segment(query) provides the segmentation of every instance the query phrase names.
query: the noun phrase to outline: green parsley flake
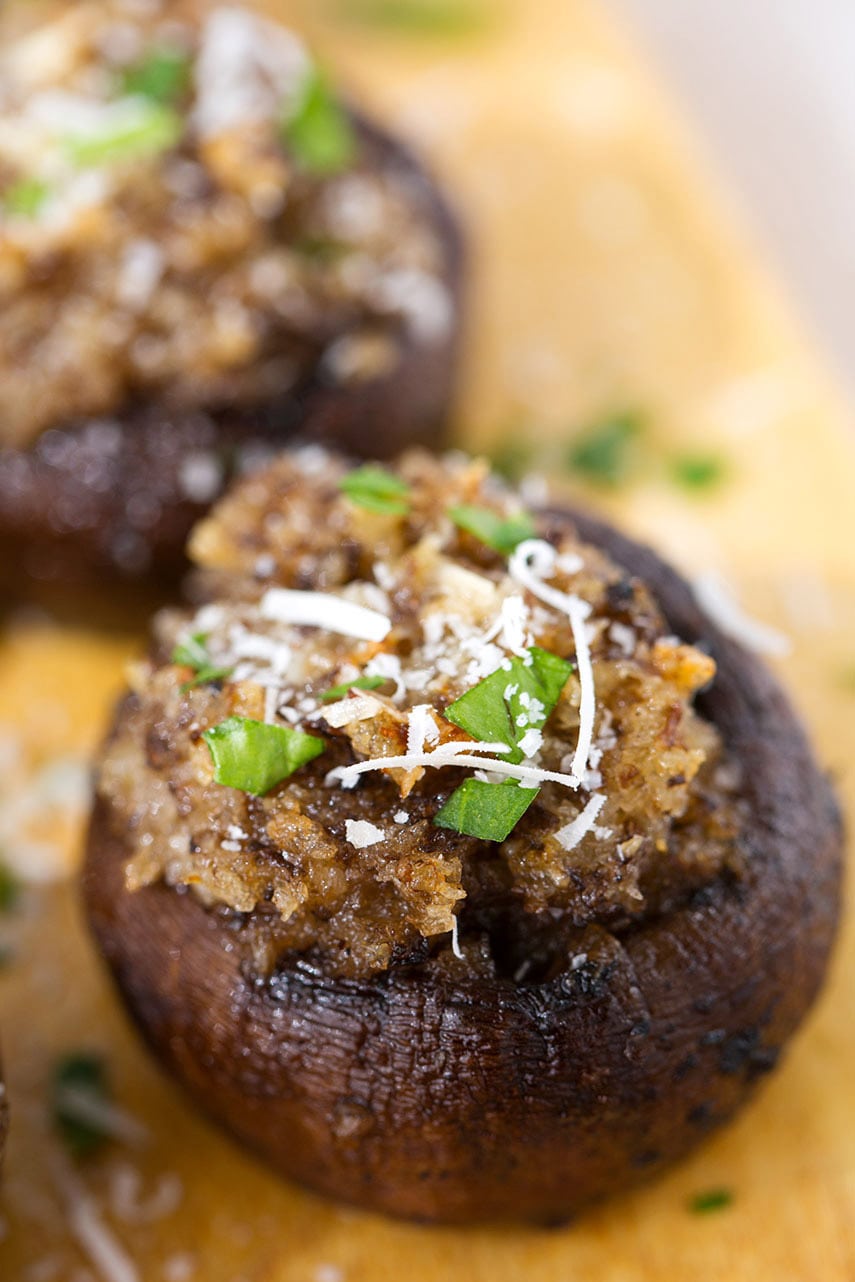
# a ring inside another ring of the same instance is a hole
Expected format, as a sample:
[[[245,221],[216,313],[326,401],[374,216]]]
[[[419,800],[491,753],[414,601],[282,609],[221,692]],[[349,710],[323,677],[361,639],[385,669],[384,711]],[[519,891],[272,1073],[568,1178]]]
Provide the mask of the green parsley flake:
[[[12,912],[16,907],[20,897],[21,889],[20,882],[6,864],[0,863],[0,913],[6,914]]]
[[[299,166],[311,173],[319,175],[332,175],[347,169],[355,161],[357,150],[356,136],[346,112],[334,97],[321,73],[315,67],[306,77],[301,94],[294,110],[283,123],[283,137]]]
[[[324,751],[326,745],[323,739],[289,727],[274,725],[239,717],[232,717],[209,730],[203,736],[209,748],[215,767],[215,779],[217,783],[257,796],[262,796]]]
[[[641,432],[641,423],[637,416],[629,413],[608,418],[582,434],[571,446],[566,460],[570,469],[595,484],[614,486],[627,479],[632,470],[633,460],[633,448]]]
[[[338,0],[336,8],[342,19],[356,25],[414,35],[459,36],[481,29],[486,23],[488,15],[486,6],[473,0]]]
[[[723,1188],[716,1188],[701,1193],[692,1198],[689,1204],[689,1209],[695,1214],[708,1214],[728,1208],[732,1205],[734,1198],[733,1194],[730,1190]]]
[[[190,56],[182,50],[165,46],[151,49],[136,63],[124,69],[121,78],[121,90],[124,95],[141,96],[161,104],[174,105],[185,95],[190,86],[192,62]]]
[[[455,791],[434,818],[434,825],[484,840],[500,842],[507,838],[538,795],[539,789],[521,787],[511,779],[498,783],[489,783],[470,777]]]
[[[690,491],[702,491],[714,488],[722,482],[727,472],[725,461],[717,454],[686,454],[675,457],[671,463],[671,475],[675,483]]]
[[[410,488],[406,483],[385,469],[373,464],[368,464],[349,473],[340,481],[339,488],[354,504],[374,513],[401,516],[407,515],[410,509]]]
[[[52,1087],[52,1109],[54,1121],[67,1147],[74,1157],[80,1158],[88,1156],[100,1147],[109,1136],[93,1119],[99,1108],[110,1099],[109,1081],[104,1060],[99,1056],[87,1053],[72,1053],[59,1061],[54,1071]]]
[[[378,675],[376,676],[364,676],[329,689],[318,696],[322,702],[331,702],[344,698],[352,689],[363,690],[374,690],[385,684],[387,678]]]
[[[0,202],[4,211],[8,216],[26,219],[33,219],[37,217],[51,193],[51,188],[47,183],[35,178],[22,178],[6,189]]]
[[[515,764],[521,762],[525,754],[518,744],[528,730],[541,730],[554,709],[573,668],[572,663],[538,647],[532,647],[525,659],[516,656],[459,698],[445,710],[445,717],[481,742],[506,743],[513,746],[503,759]]]
[[[197,686],[227,679],[234,670],[230,667],[218,667],[212,664],[207,649],[207,634],[197,633],[176,646],[171,657],[171,662],[177,665],[191,668],[196,674],[195,678],[182,684],[181,690],[182,694]]]
[[[489,456],[495,472],[511,481],[518,481],[537,464],[546,461],[529,442],[523,441],[517,431],[499,442],[491,451]]]
[[[71,160],[80,167],[94,167],[135,160],[170,150],[179,142],[183,132],[183,123],[180,116],[168,106],[142,98],[127,98],[119,103],[112,119],[108,119],[102,128],[89,134],[69,136],[65,141],[66,150]]]
[[[487,546],[504,555],[511,555],[521,543],[536,536],[536,529],[530,516],[524,512],[505,518],[488,508],[469,505],[462,505],[449,510],[448,514],[453,523]]]

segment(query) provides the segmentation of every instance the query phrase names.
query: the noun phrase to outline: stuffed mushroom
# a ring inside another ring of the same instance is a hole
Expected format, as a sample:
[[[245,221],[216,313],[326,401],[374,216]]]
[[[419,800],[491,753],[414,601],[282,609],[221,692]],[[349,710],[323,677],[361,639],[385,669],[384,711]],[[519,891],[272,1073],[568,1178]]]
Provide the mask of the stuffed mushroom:
[[[9,1125],[9,1113],[6,1088],[2,1070],[2,1064],[0,1064],[0,1173],[2,1173],[2,1167],[5,1148]]]
[[[342,104],[300,40],[287,29],[240,6],[111,0],[56,6],[21,33],[22,7],[11,6],[0,51],[0,558],[12,587],[23,578],[68,581],[175,577],[182,568],[186,533],[229,481],[296,434],[379,456],[437,439],[452,393],[460,324],[461,243],[455,220],[423,168],[397,141]]]
[[[835,799],[780,688],[762,666],[700,611],[687,585],[652,553],[584,516],[561,510],[531,513],[477,461],[408,454],[394,470],[346,464],[313,448],[285,456],[237,488],[192,535],[199,608],[158,617],[150,660],[137,666],[100,759],[84,883],[91,925],[132,1015],[155,1052],[208,1112],[287,1175],[335,1197],[395,1215],[453,1223],[513,1216],[551,1223],[664,1167],[732,1115],[775,1062],[821,985],[837,919],[841,834]]]

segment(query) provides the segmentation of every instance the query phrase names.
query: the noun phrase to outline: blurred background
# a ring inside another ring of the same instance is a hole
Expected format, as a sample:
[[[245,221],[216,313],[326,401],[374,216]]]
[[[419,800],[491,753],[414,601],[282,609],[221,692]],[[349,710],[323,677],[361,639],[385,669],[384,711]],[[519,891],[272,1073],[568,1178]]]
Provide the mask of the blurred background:
[[[855,6],[851,0],[671,0],[607,0],[608,5],[627,21],[670,86],[675,89],[702,132],[716,164],[745,208],[756,235],[787,281],[805,319],[818,334],[851,388],[855,387],[855,325],[852,320],[855,277]]]

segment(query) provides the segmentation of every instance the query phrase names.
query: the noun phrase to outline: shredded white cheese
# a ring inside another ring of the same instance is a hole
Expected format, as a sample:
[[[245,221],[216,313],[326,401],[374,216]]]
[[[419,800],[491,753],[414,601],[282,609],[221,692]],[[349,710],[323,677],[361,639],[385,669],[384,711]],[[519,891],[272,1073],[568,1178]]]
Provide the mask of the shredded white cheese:
[[[378,676],[395,682],[396,688],[393,697],[397,700],[405,694],[406,688],[402,675],[402,666],[400,657],[394,654],[381,653],[374,656],[365,667],[365,676]]]
[[[137,1148],[145,1146],[150,1141],[150,1134],[143,1124],[120,1108],[107,1100],[96,1096],[90,1091],[67,1086],[57,1093],[64,1114],[81,1124],[89,1126],[116,1140]]]
[[[322,709],[319,714],[331,728],[338,728],[374,718],[383,707],[381,702],[370,695],[361,695],[354,697],[348,697],[329,707]]]
[[[541,730],[533,728],[526,731],[519,741],[519,747],[527,759],[535,757],[541,749],[543,745],[543,735]]]
[[[584,776],[593,740],[596,711],[596,695],[587,624],[591,609],[590,605],[577,596],[564,593],[548,585],[543,579],[554,572],[559,559],[555,549],[544,540],[528,540],[518,546],[509,563],[509,572],[515,580],[546,604],[566,615],[570,621],[576,648],[576,660],[581,689],[579,736],[573,760],[572,774],[579,783]],[[582,566],[576,559],[562,558],[564,569],[571,563],[576,570]]]
[[[126,248],[122,257],[116,283],[117,300],[120,305],[132,311],[143,311],[150,301],[161,279],[166,263],[164,251],[155,242],[142,237],[131,241]]]
[[[139,1170],[128,1164],[123,1163],[116,1166],[111,1173],[109,1192],[110,1209],[118,1221],[134,1226],[144,1226],[156,1223],[174,1214],[181,1204],[184,1193],[182,1181],[176,1174],[170,1173],[163,1174],[156,1180],[153,1191],[146,1197],[143,1193],[143,1178]]]
[[[771,656],[781,657],[791,653],[791,641],[782,633],[748,616],[742,609],[731,587],[717,573],[709,572],[696,578],[693,585],[694,595],[699,605],[727,636],[755,652]]]
[[[508,745],[502,744],[457,741],[440,745],[433,752],[374,758],[331,770],[326,777],[327,785],[338,782],[345,788],[354,788],[360,775],[368,772],[395,769],[411,770],[420,767],[439,768],[464,766],[478,770],[488,764],[491,773],[515,779],[520,782],[536,786],[546,782],[554,782],[573,789],[579,788],[579,780],[574,776],[543,770],[535,766],[491,760],[486,764],[483,756],[472,755],[476,753],[505,753],[509,751]]]
[[[494,625],[484,636],[483,642],[498,641],[503,648],[520,657],[525,656],[533,641],[529,632],[529,610],[522,595],[515,594],[506,598],[502,603],[499,616]]]
[[[605,804],[607,799],[604,794],[594,794],[580,813],[569,823],[554,833],[555,840],[567,851],[574,849],[582,840],[588,834],[595,830],[597,819]]]
[[[346,822],[346,840],[357,849],[364,849],[379,843],[384,840],[385,834],[383,830],[370,822],[362,820],[348,820]]]
[[[458,919],[456,915],[453,918],[453,922],[451,930],[451,944],[453,955],[459,959],[463,959],[464,955],[460,949],[458,927]]]
[[[621,650],[626,657],[632,657],[635,651],[637,640],[636,634],[634,629],[615,620],[609,627],[609,637]]]
[[[57,1184],[66,1202],[68,1223],[74,1237],[103,1282],[141,1282],[138,1270],[123,1246],[103,1220],[96,1203],[70,1168],[57,1162],[54,1173]]]
[[[426,743],[436,743],[439,738],[439,730],[435,720],[432,705],[426,704],[418,704],[408,714],[407,754],[416,754],[424,752]]]
[[[308,55],[298,40],[289,32],[238,6],[223,6],[210,13],[204,25],[195,73],[197,102],[193,118],[195,126],[204,137],[251,124],[276,118],[286,100],[293,95],[309,67]]]
[[[373,642],[382,642],[392,629],[391,619],[379,612],[330,594],[274,588],[266,592],[260,604],[260,613],[263,618],[294,625],[317,627],[335,633]]]
[[[224,480],[224,473],[222,461],[211,451],[198,451],[188,454],[183,458],[179,467],[178,480],[182,494],[191,501],[199,504],[212,502],[222,487]]]

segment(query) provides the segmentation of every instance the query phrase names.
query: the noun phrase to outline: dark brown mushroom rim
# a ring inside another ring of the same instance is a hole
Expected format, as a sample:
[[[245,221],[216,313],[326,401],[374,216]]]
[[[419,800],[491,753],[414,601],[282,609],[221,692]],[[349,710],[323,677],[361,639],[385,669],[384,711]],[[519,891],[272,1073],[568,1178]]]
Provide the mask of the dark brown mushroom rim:
[[[85,895],[91,923],[129,1009],[151,1047],[209,1113],[291,1179],[364,1208],[426,1221],[463,1222],[508,1218],[559,1223],[593,1201],[637,1183],[684,1154],[737,1110],[776,1061],[820,989],[837,925],[841,871],[842,824],[830,785],[819,770],[788,700],[770,674],[698,609],[688,585],[651,552],[592,520],[572,513],[579,534],[649,585],[675,632],[710,649],[718,664],[718,677],[699,705],[743,767],[750,817],[744,831],[745,876],[720,878],[681,906],[615,933],[593,926],[569,931],[566,963],[542,982],[454,977],[428,962],[398,967],[369,982],[333,980],[305,959],[280,966],[268,980],[255,976],[239,930],[223,913],[207,911],[195,896],[158,884],[131,895],[124,888],[123,867],[129,851],[102,802],[93,817],[85,875]],[[556,531],[571,514],[553,512]]]
[[[2,1070],[2,1063],[0,1063],[0,1174],[2,1174],[2,1168],[5,1149],[9,1126],[9,1112],[6,1088]]]
[[[458,222],[434,181],[406,147],[356,112],[349,113],[371,168],[407,182],[415,216],[434,232],[444,252],[440,279],[451,300],[451,322],[443,336],[424,342],[401,322],[398,363],[388,372],[344,387],[324,376],[319,352],[315,372],[278,399],[269,399],[250,408],[175,414],[156,402],[131,403],[110,417],[122,430],[105,445],[103,421],[59,422],[26,450],[0,449],[0,588],[15,595],[33,581],[75,588],[144,580],[162,587],[175,584],[187,567],[183,550],[191,527],[249,460],[262,461],[293,439],[321,442],[356,456],[391,458],[409,445],[440,445],[454,391],[461,338],[464,249]],[[185,463],[201,454],[213,454],[220,464],[221,481],[203,503],[190,500],[181,481]]]

